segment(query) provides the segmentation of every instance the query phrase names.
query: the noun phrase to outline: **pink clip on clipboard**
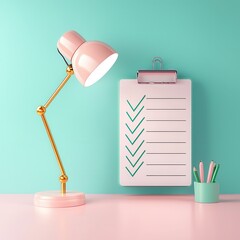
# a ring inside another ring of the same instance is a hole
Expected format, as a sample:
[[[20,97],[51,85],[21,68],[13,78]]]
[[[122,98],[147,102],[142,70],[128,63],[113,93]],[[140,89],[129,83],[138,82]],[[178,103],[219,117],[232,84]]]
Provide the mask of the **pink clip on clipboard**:
[[[163,60],[159,57],[154,57],[152,61],[152,70],[139,70],[137,73],[137,79],[139,84],[153,84],[172,83],[176,83],[177,79],[177,71],[175,70],[163,70]],[[160,70],[155,70],[155,66],[158,61],[160,64]]]
[[[150,70],[151,71],[142,70],[138,72],[138,79],[124,79],[120,81],[120,156],[119,160],[120,168],[120,184],[123,186],[187,186],[191,185],[191,80],[187,79],[177,79],[176,71]]]

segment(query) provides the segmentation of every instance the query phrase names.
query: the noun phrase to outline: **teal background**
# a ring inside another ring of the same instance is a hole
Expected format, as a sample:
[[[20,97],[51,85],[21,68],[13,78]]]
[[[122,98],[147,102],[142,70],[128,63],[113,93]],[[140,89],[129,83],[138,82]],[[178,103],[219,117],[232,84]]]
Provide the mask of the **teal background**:
[[[201,160],[207,165],[212,159],[221,164],[218,179],[222,193],[240,193],[239,181],[240,157],[240,111],[239,102],[240,79],[239,75],[240,51],[240,2],[232,0],[227,1],[211,0],[150,0],[146,1],[128,0],[96,0],[48,1],[9,0],[0,3],[0,28],[1,32],[0,49],[1,82],[0,87],[0,170],[0,193],[33,193],[38,191],[58,189],[59,185],[58,181],[59,171],[50,145],[41,121],[35,110],[37,106],[45,102],[65,76],[65,64],[56,51],[56,42],[64,32],[73,29],[89,40],[100,40],[109,44],[119,52],[119,59],[112,69],[101,81],[89,88],[83,88],[74,76],[48,109],[47,117],[70,180],[67,188],[90,193],[174,194],[179,193],[193,193],[193,187],[120,187],[119,182],[119,106],[119,79],[135,78],[137,69],[151,69],[151,59],[155,56],[162,56],[166,69],[177,69],[179,78],[191,78],[193,85],[193,120],[193,166]]]

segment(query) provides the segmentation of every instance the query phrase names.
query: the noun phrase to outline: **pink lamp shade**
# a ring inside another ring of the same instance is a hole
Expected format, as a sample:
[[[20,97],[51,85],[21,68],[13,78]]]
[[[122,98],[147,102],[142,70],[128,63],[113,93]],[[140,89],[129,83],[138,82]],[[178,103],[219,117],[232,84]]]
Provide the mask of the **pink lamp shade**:
[[[76,77],[81,83],[82,85],[86,87],[90,86],[96,82],[104,76],[116,61],[118,57],[118,53],[106,44],[101,42],[95,41],[90,41],[88,42],[75,31],[69,31],[62,36],[58,41],[57,46],[60,52],[67,58],[72,62],[72,66]]]

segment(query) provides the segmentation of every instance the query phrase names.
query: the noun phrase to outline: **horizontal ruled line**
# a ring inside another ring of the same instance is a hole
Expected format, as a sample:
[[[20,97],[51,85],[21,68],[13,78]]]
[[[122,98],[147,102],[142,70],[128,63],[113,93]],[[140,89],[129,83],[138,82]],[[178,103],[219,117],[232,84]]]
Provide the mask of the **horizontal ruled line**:
[[[155,130],[157,131],[145,131],[148,132],[187,132],[185,131],[161,131]]]
[[[168,143],[166,144],[171,143],[187,143],[185,142],[145,142],[147,143],[151,143],[149,144],[154,143]]]
[[[151,99],[149,100],[156,99],[187,99],[185,98],[154,98],[150,97],[145,99]]]
[[[149,108],[145,110],[187,110],[185,109],[171,109],[157,108]]]
[[[187,120],[154,120],[150,119],[145,121],[184,121],[185,122]]]
[[[187,164],[145,164],[150,166],[159,165],[164,165],[169,166],[167,165],[178,166],[184,166]]]
[[[181,174],[177,175],[178,174],[174,175],[146,175],[147,177],[151,177],[154,176],[152,177],[159,176],[187,176],[185,175],[179,175]]]
[[[187,154],[185,153],[145,153],[148,154]]]

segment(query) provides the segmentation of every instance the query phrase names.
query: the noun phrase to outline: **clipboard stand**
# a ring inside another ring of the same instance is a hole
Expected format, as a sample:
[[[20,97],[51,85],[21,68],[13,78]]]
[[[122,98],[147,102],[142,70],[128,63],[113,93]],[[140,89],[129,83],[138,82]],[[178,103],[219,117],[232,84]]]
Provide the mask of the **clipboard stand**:
[[[137,78],[138,84],[175,84],[177,81],[177,71],[175,70],[163,70],[163,61],[161,57],[154,57],[152,61],[152,70],[138,70],[137,74]],[[159,62],[160,66],[160,69],[158,70],[157,71],[155,67],[158,62]]]

